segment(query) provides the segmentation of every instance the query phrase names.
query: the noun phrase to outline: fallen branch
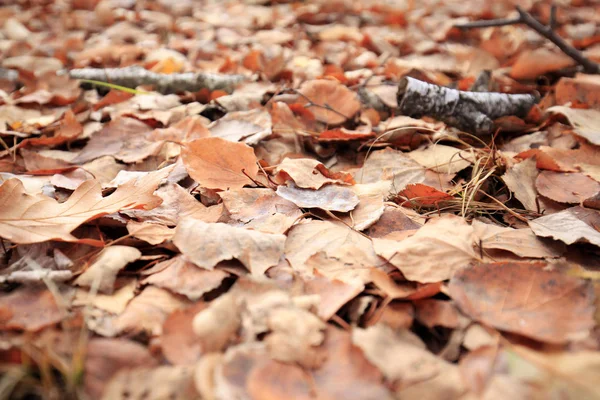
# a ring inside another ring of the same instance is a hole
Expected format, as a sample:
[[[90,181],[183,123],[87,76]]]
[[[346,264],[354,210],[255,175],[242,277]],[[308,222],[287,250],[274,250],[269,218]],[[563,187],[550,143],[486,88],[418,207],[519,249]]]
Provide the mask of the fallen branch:
[[[543,24],[519,6],[515,6],[519,15],[514,18],[486,20],[455,25],[456,28],[465,29],[492,27],[520,24],[524,24],[531,28],[541,35],[549,40],[580,65],[583,66],[584,71],[591,74],[600,74],[600,65],[587,58],[583,54],[568,43],[554,31],[556,23],[556,6],[553,5],[551,9],[549,25]]]
[[[466,92],[439,86],[408,77],[404,77],[399,84],[397,96],[400,113],[415,118],[423,116],[429,116],[468,132],[479,134],[489,133],[493,127],[493,120],[505,116],[514,115],[520,117],[525,117],[530,109],[536,103],[537,97],[527,94],[509,94],[490,92]]]
[[[135,88],[142,85],[153,85],[155,90],[163,94],[178,93],[186,91],[195,92],[205,88],[211,90],[223,90],[230,93],[234,90],[235,86],[245,78],[241,75],[228,75],[208,72],[163,74],[149,71],[139,66],[130,66],[132,67],[119,68],[97,69],[93,68],[73,69],[68,72],[69,76],[74,79],[92,80],[110,83],[130,88]]]

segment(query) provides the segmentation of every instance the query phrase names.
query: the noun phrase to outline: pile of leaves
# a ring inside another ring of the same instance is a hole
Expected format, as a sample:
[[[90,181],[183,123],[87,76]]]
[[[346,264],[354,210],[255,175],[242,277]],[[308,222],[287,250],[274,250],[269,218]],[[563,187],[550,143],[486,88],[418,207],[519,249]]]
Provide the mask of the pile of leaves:
[[[521,25],[462,30],[456,24],[513,15],[516,2],[542,22],[551,18],[548,1],[237,1],[19,0],[0,8],[0,233],[2,248],[0,278],[0,398],[211,399],[600,399],[600,341],[598,301],[600,290],[600,76],[580,73],[578,65],[547,40]],[[398,114],[397,85],[404,76],[466,91],[476,86],[502,93],[536,93],[541,100],[524,119],[509,115],[495,121],[495,131],[482,135],[464,132],[428,117],[414,118]],[[205,89],[162,95],[149,86],[130,88],[72,80],[67,71],[77,68],[122,68],[136,65],[157,73],[210,72],[244,77],[232,91]],[[561,1],[554,31],[594,62],[600,61],[599,5],[592,0]]]

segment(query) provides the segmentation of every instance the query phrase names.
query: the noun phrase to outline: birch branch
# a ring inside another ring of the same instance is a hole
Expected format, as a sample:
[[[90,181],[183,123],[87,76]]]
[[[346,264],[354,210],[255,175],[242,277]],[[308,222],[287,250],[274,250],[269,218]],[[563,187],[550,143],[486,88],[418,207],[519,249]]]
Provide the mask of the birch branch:
[[[400,113],[415,118],[430,116],[467,132],[478,134],[489,133],[493,128],[493,120],[505,116],[514,115],[520,117],[525,117],[530,109],[536,103],[537,97],[527,94],[509,94],[490,92],[465,92],[428,83],[409,77],[404,77],[399,84],[397,96]]]
[[[167,74],[156,73],[139,66],[130,66],[132,67],[100,69],[91,68],[73,69],[68,72],[70,77],[74,79],[80,79],[101,81],[131,88],[135,88],[141,85],[153,85],[155,90],[163,94],[167,94],[178,93],[186,91],[195,92],[205,88],[211,90],[223,90],[229,93],[233,92],[235,86],[244,80],[243,75],[230,75],[206,72],[192,73],[194,72]]]

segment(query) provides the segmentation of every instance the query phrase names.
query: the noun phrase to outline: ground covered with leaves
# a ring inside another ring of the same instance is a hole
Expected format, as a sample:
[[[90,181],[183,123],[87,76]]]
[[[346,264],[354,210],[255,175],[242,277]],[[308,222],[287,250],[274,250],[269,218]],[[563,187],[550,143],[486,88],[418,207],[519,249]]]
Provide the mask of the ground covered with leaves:
[[[3,2],[0,14],[0,234],[2,246],[0,286],[0,398],[95,399],[332,399],[380,400],[387,399],[600,399],[600,318],[597,296],[600,292],[600,75],[582,73],[581,65],[526,25],[459,29],[456,24],[514,16],[518,4],[594,63],[600,61],[600,8],[589,0],[558,1],[555,14],[547,1],[234,1],[24,0]],[[527,114],[496,117],[489,132],[459,130],[450,119],[402,114],[397,95],[399,82],[408,77],[461,91],[533,94],[539,102]],[[75,70],[133,67],[173,77],[185,72],[205,74],[189,91],[158,84],[133,87],[74,79]]]

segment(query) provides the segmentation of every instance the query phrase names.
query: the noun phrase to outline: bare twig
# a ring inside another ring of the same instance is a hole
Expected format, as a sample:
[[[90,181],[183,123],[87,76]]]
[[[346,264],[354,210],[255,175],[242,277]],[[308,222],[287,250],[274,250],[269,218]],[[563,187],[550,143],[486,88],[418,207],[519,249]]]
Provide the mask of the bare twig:
[[[548,25],[545,25],[519,6],[516,6],[518,17],[512,18],[478,21],[462,24],[455,25],[455,27],[462,29],[466,29],[490,27],[505,26],[510,25],[523,24],[529,27],[553,43],[562,51],[582,66],[585,72],[595,74],[600,74],[600,65],[592,61],[586,57],[578,50],[569,44],[554,31],[556,24],[556,6],[552,6],[550,13],[550,20]]]

